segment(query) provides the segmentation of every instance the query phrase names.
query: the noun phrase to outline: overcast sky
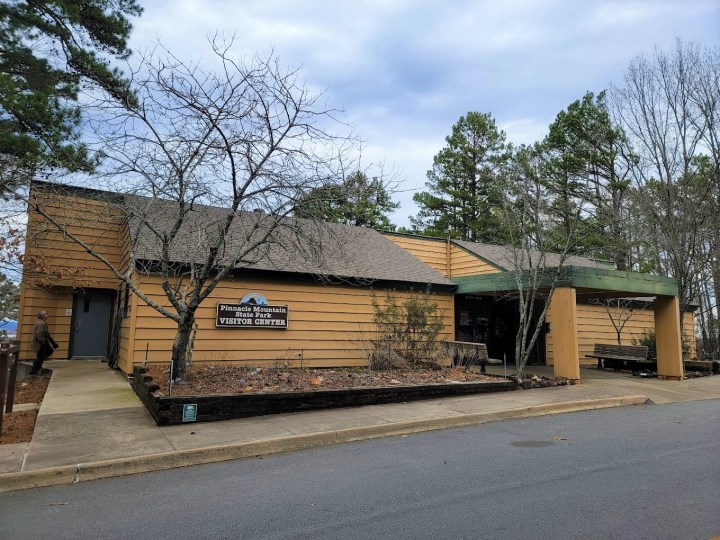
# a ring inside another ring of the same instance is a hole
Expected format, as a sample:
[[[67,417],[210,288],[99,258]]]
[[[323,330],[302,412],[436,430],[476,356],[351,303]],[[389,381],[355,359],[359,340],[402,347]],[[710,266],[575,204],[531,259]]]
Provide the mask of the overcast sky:
[[[138,51],[158,40],[182,59],[193,60],[208,51],[207,38],[217,30],[238,35],[237,52],[266,54],[272,46],[284,65],[300,67],[309,87],[324,90],[332,106],[344,108],[348,120],[364,140],[362,163],[381,162],[400,173],[402,191],[394,196],[402,205],[392,219],[399,225],[408,225],[408,216],[417,213],[411,194],[423,188],[434,155],[442,148],[453,124],[468,111],[490,112],[513,144],[530,143],[542,137],[557,113],[588,91],[599,92],[620,79],[630,59],[641,53],[650,52],[655,44],[670,49],[677,37],[711,46],[720,45],[720,0],[635,1],[545,0],[420,1],[398,0],[367,1],[263,0],[141,0],[146,12],[134,24],[132,47]]]

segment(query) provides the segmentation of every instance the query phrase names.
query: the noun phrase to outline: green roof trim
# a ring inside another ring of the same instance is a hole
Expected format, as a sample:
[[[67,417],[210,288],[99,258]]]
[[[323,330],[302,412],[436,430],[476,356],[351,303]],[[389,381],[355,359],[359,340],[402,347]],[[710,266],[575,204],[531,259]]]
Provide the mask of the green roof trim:
[[[614,292],[638,296],[642,295],[666,297],[678,296],[678,287],[675,279],[654,275],[597,268],[567,266],[561,268],[556,285],[562,287],[574,287],[578,289],[591,289],[601,291]],[[451,280],[458,284],[457,294],[470,294],[513,291],[518,289],[518,277],[515,272],[500,272],[500,273],[461,277],[452,277]],[[557,268],[548,268],[543,271],[548,275],[540,278],[539,289],[549,289],[553,281]],[[532,274],[528,271],[524,271],[519,277],[524,287],[528,287],[531,282]]]

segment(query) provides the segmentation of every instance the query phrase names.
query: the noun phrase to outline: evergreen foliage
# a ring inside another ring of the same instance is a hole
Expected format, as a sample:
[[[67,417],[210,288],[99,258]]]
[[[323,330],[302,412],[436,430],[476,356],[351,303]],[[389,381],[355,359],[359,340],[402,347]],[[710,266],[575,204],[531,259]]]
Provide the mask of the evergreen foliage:
[[[505,133],[497,128],[494,118],[488,113],[469,112],[466,116],[462,116],[452,128],[452,132],[446,139],[446,145],[434,158],[433,169],[427,172],[429,191],[418,193],[413,197],[421,210],[412,221],[415,228],[428,235],[443,236],[479,242],[501,243],[504,239],[497,214],[500,202],[497,180],[511,154],[511,147],[506,142]]]
[[[626,138],[622,130],[613,124],[608,111],[605,91],[596,96],[590,91],[583,98],[572,103],[567,109],[559,113],[549,129],[549,133],[544,142],[548,155],[545,179],[554,195],[550,211],[562,238],[572,234],[584,241],[576,243],[575,252],[613,260],[620,270],[627,270],[628,248],[626,238],[621,224],[624,199],[630,184],[629,171],[635,158],[626,149]]]
[[[436,303],[432,301],[429,290],[422,292],[412,291],[407,299],[401,302],[396,291],[387,289],[383,304],[380,304],[374,291],[371,299],[376,327],[375,337],[371,341],[372,348],[370,360],[371,368],[381,369],[392,367],[400,367],[397,360],[412,365],[418,365],[436,362],[439,354],[438,336],[444,326],[442,316]]]
[[[390,230],[395,229],[387,215],[399,207],[399,203],[393,202],[392,198],[381,179],[376,177],[370,179],[363,171],[357,171],[351,175],[341,184],[334,183],[314,189],[299,200],[294,212],[297,217],[319,219],[324,221],[383,230]]]
[[[96,165],[95,160],[81,140],[80,133],[81,110],[78,101],[85,84],[91,84],[118,100],[130,103],[133,98],[127,82],[118,68],[113,67],[109,58],[124,59],[130,54],[127,43],[131,27],[128,17],[141,15],[142,9],[135,0],[17,0],[0,3],[0,193],[10,190],[39,167],[57,167],[72,171],[89,171]]]
[[[657,358],[657,347],[656,334],[654,330],[647,330],[640,336],[632,339],[632,344],[635,346],[644,346],[648,348],[648,358]]]
[[[20,290],[18,286],[7,278],[4,274],[0,273],[0,320],[7,318],[10,319],[17,319],[19,307],[19,298]]]

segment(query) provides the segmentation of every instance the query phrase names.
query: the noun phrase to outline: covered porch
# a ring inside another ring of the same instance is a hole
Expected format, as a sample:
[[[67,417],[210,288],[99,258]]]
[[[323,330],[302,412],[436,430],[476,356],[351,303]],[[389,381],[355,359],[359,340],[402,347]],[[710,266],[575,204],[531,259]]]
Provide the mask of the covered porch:
[[[657,372],[660,379],[679,380],[683,377],[681,317],[675,279],[644,274],[597,268],[567,266],[560,269],[546,268],[540,276],[529,271],[518,272],[510,271],[471,276],[450,278],[458,284],[457,295],[486,295],[512,297],[518,295],[519,287],[534,288],[537,296],[546,298],[555,284],[548,312],[550,322],[549,333],[553,342],[553,375],[576,380],[580,379],[580,360],[577,307],[578,299],[587,298],[622,298],[649,297],[653,298],[654,327],[657,341]]]

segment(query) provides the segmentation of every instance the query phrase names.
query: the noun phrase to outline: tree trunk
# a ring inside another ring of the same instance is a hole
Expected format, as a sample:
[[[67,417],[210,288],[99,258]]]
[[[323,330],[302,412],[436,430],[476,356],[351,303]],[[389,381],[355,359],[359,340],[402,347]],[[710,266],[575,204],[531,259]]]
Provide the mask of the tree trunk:
[[[181,315],[180,321],[178,323],[178,331],[173,343],[172,354],[173,378],[176,379],[184,380],[188,361],[188,351],[193,347],[195,316],[195,312],[188,311]]]
[[[715,316],[713,322],[713,313],[718,313],[720,310],[720,256],[716,256],[716,259],[712,265],[714,297],[714,305],[715,311],[710,310],[710,333],[712,337],[713,357],[715,359],[720,359],[720,316]],[[710,295],[708,291],[708,299]]]
[[[714,344],[712,343],[711,332],[710,330],[713,326],[713,322],[710,295],[707,286],[707,282],[701,287],[700,294],[700,304],[699,308],[700,328],[702,343],[702,349],[698,351],[698,359],[702,360],[706,358],[707,352],[714,349]]]
[[[610,226],[613,246],[615,253],[615,261],[616,269],[620,271],[627,271],[629,258],[628,251],[628,244],[623,230],[622,207],[622,193],[613,189],[612,196],[612,214]]]

